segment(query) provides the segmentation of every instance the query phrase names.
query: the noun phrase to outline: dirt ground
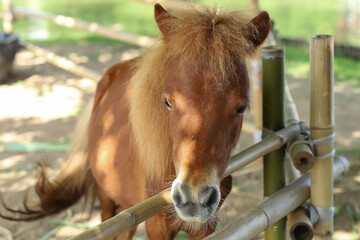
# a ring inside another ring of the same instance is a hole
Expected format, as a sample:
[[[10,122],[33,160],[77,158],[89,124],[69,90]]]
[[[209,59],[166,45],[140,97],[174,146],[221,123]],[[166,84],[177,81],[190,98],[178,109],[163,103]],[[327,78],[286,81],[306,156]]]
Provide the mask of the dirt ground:
[[[21,204],[25,191],[33,186],[38,173],[35,163],[46,160],[51,167],[51,175],[55,173],[66,159],[67,154],[64,148],[71,138],[77,118],[86,103],[90,100],[97,82],[87,79],[78,77],[54,66],[26,51],[21,51],[17,56],[15,64],[15,75],[8,83],[0,85],[0,189],[6,203],[12,207],[17,207]],[[335,86],[336,136],[336,145],[338,153],[345,155],[351,161],[351,168],[348,174],[335,184],[335,202],[336,210],[334,239],[360,239],[360,130],[359,126],[360,114],[359,108],[360,98],[360,88],[337,82]],[[78,234],[83,231],[85,227],[92,226],[100,222],[99,217],[100,210],[97,202],[91,217],[88,212],[81,212],[83,204],[79,203],[67,211],[45,219],[26,223],[11,222],[0,219],[0,239],[5,239],[6,228],[14,239],[24,240],[41,239],[67,239]],[[234,174],[235,182],[234,188],[221,211],[222,224],[229,222],[236,216],[253,206],[262,200],[262,164],[254,163],[238,173]],[[72,46],[60,45],[47,47],[57,53],[100,73],[119,60],[130,58],[138,54],[138,50],[130,48],[100,45],[86,45]],[[290,88],[302,119],[309,122],[309,90],[308,79],[298,78],[288,76]],[[246,119],[240,142],[241,149],[252,144],[253,121],[251,112],[246,114]],[[144,227],[140,226],[137,235],[138,239],[144,239]],[[58,220],[66,219],[72,223],[58,224]],[[261,239],[262,234],[256,238]]]

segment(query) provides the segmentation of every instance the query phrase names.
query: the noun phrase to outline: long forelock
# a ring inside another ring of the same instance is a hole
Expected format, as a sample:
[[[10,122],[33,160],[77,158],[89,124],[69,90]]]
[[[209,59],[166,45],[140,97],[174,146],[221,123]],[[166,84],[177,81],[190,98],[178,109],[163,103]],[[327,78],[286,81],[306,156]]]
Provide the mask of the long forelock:
[[[251,34],[255,34],[256,28],[249,23],[249,19],[239,12],[227,12],[214,8],[203,8],[181,9],[172,13],[174,17],[166,20],[168,32],[167,36],[160,36],[153,48],[148,50],[143,56],[136,73],[130,82],[132,93],[129,106],[130,112],[130,120],[140,160],[147,171],[148,178],[158,181],[168,180],[167,175],[171,172],[172,160],[172,144],[168,129],[168,113],[161,101],[163,88],[172,63],[176,62],[178,71],[199,73],[205,69],[211,69],[219,86],[226,86],[231,79],[237,79],[237,64],[255,51],[253,44],[245,37]]]
[[[240,61],[244,61],[245,57],[252,55],[255,51],[254,45],[246,37],[255,34],[257,30],[248,17],[237,11],[230,12],[215,8],[198,7],[194,7],[190,9],[182,9],[172,14],[175,16],[167,21],[169,31],[167,36],[163,36],[163,47],[167,48],[166,53],[170,56],[174,56],[182,70],[190,70],[194,72],[200,72],[206,67],[212,70],[215,77],[214,79],[218,81],[220,85],[227,84],[226,81],[233,79],[237,79],[237,68]]]

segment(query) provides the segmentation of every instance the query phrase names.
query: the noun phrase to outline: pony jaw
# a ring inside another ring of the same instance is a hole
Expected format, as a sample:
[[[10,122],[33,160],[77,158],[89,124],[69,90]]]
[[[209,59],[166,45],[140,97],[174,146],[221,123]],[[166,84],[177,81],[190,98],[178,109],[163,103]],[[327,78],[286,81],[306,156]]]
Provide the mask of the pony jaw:
[[[210,212],[204,212],[202,213],[198,212],[198,215],[200,216],[192,216],[184,215],[182,211],[178,208],[175,205],[175,210],[178,216],[184,221],[192,223],[205,223],[211,219],[216,210],[216,209],[209,213]]]

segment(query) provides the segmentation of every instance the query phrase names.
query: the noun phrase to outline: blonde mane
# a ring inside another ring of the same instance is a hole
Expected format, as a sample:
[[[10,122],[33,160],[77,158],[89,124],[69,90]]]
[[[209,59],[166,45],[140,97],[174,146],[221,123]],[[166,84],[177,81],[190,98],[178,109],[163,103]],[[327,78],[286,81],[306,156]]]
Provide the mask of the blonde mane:
[[[254,45],[248,40],[248,36],[254,36],[257,32],[256,27],[251,24],[249,19],[238,12],[228,12],[215,8],[208,8],[204,7],[198,8],[193,7],[188,9],[180,9],[170,13],[173,17],[161,23],[162,29],[166,29],[166,36],[161,35],[153,48],[147,51],[143,56],[136,73],[131,80],[129,87],[133,90],[129,105],[130,113],[130,121],[140,160],[147,171],[147,177],[153,180],[166,180],[166,174],[171,174],[172,160],[172,142],[168,132],[168,114],[163,102],[162,95],[163,88],[172,62],[176,61],[178,71],[197,72],[202,71],[205,67],[211,69],[220,86],[225,85],[229,80],[238,81],[236,70],[236,65],[247,56],[255,52]]]

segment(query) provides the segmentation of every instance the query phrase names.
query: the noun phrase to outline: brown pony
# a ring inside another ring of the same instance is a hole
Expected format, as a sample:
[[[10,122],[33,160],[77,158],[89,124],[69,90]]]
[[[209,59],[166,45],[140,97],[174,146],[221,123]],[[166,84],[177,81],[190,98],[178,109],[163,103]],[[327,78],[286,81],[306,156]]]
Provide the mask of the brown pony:
[[[98,84],[87,131],[88,139],[87,144],[80,144],[67,162],[65,167],[54,180],[47,180],[44,170],[35,188],[41,200],[36,211],[24,202],[26,211],[14,211],[22,214],[20,220],[28,220],[40,218],[60,211],[71,205],[81,197],[95,188],[100,201],[103,221],[157,193],[171,184],[171,195],[173,203],[173,211],[166,211],[148,220],[145,225],[149,239],[173,239],[179,230],[188,231],[190,239],[200,239],[213,232],[216,225],[216,212],[231,190],[231,177],[221,179],[231,157],[231,152],[240,134],[244,112],[249,104],[249,84],[245,61],[265,39],[271,27],[269,16],[265,11],[261,13],[251,21],[237,12],[227,12],[213,8],[205,8],[179,9],[170,14],[158,4],[155,4],[155,19],[160,30],[161,35],[154,47],[141,56],[115,65],[108,70]],[[121,235],[118,239],[131,239],[135,229]]]

